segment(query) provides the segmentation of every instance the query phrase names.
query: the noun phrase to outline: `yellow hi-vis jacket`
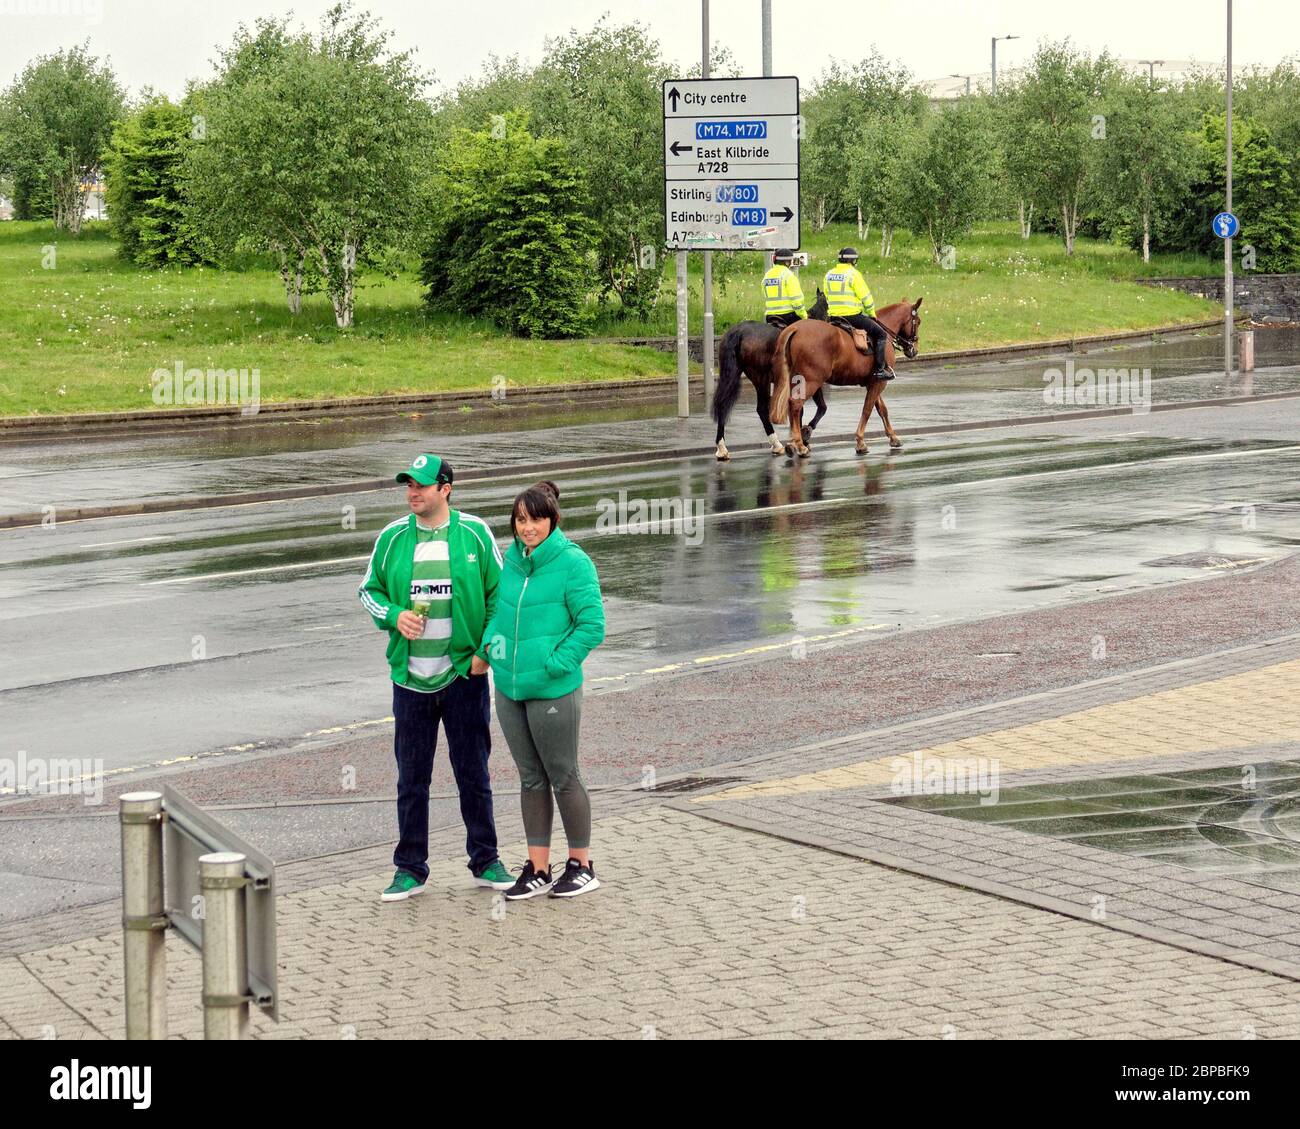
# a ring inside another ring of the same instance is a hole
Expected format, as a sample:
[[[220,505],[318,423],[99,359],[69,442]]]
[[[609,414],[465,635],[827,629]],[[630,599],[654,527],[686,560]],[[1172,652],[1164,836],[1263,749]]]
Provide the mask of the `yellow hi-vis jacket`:
[[[823,287],[828,303],[828,317],[844,317],[861,313],[873,318],[876,314],[874,300],[865,280],[854,264],[848,263],[837,263],[825,275]]]
[[[788,267],[782,264],[775,264],[768,270],[762,281],[762,288],[765,300],[765,316],[774,316],[794,312],[802,319],[808,317],[804,302],[804,297],[797,275]]]

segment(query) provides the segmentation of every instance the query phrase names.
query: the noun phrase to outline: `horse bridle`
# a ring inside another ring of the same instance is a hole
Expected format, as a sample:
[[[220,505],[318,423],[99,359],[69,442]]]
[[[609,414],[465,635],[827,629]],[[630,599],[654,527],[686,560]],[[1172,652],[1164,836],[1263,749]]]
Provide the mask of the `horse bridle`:
[[[918,341],[916,335],[906,336],[900,331],[896,333],[878,319],[876,319],[889,338],[895,342],[901,345],[905,356],[909,359],[915,358],[918,352]],[[913,324],[918,320],[915,308],[912,308],[909,322]]]

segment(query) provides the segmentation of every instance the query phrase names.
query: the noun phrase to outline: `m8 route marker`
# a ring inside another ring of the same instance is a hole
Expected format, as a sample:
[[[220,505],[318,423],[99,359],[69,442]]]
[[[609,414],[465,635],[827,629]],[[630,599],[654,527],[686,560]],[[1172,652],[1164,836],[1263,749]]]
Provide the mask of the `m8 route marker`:
[[[669,80],[663,83],[666,245],[671,250],[734,250],[800,247],[799,189],[799,144],[801,129],[798,83],[796,76],[739,79]]]

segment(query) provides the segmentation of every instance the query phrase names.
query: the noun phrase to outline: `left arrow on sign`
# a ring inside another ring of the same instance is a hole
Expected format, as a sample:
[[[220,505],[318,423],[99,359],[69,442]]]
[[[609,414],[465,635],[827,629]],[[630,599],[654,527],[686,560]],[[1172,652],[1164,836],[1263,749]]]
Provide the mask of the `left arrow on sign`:
[[[682,152],[692,152],[694,147],[690,145],[682,145],[675,140],[670,147],[671,152],[674,156],[678,156]]]

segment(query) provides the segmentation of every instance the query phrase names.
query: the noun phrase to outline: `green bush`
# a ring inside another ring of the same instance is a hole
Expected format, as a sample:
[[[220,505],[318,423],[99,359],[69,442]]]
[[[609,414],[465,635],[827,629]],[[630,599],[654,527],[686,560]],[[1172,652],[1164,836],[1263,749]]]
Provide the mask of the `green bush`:
[[[117,124],[104,162],[109,216],[123,256],[139,265],[156,267],[176,263],[194,263],[201,260],[198,237],[188,219],[179,177],[191,133],[191,114],[162,97],[145,104]]]
[[[1234,210],[1243,225],[1233,247],[1239,254],[1246,245],[1255,247],[1257,271],[1286,272],[1300,269],[1300,187],[1293,181],[1286,158],[1273,143],[1268,130],[1250,120],[1233,118],[1233,172]],[[1225,197],[1225,118],[1221,115],[1207,115],[1203,121],[1198,160],[1190,191],[1162,249],[1202,253],[1221,252],[1221,242],[1209,227],[1212,217],[1223,208]]]
[[[565,142],[533,137],[520,115],[503,115],[490,131],[455,130],[447,145],[431,191],[432,222],[420,273],[430,307],[490,317],[518,336],[548,338],[579,336],[590,328],[586,299],[594,284],[595,227],[585,213],[588,193]]]

